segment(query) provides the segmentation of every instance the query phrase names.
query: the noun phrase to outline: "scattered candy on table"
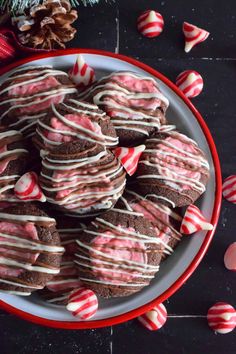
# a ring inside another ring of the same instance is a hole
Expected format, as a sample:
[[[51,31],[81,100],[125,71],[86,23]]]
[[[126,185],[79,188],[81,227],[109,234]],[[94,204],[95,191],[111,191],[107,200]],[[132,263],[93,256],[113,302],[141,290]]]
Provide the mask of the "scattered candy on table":
[[[189,205],[187,208],[181,225],[180,232],[187,235],[193,233],[197,231],[206,230],[211,230],[213,229],[213,225],[206,220],[197,206],[193,205]]]
[[[202,91],[203,89],[203,79],[201,75],[196,71],[192,70],[188,70],[184,71],[178,75],[176,80],[176,84],[179,88],[185,95],[186,97],[191,98],[198,96]]]
[[[235,242],[230,245],[229,246],[226,251],[224,257],[224,261],[225,267],[229,270],[236,271],[236,242]]]
[[[73,67],[69,72],[69,75],[72,81],[79,87],[83,87],[91,85],[95,80],[95,74],[94,69],[89,66],[85,61],[84,57],[80,54],[79,54]]]
[[[189,23],[185,22],[183,24],[183,31],[185,38],[185,52],[187,53],[196,45],[206,40],[208,37],[210,33],[205,30],[198,27]]]
[[[45,202],[46,198],[41,189],[38,183],[38,177],[36,173],[34,172],[28,172],[19,178],[19,179],[16,183],[14,189],[15,196],[19,199],[23,201],[36,201]]]
[[[83,320],[85,320],[89,319],[94,316],[97,311],[98,307],[98,300],[96,295],[92,290],[84,288],[80,288],[72,292],[69,296],[68,303],[66,307],[68,311],[72,312],[72,315],[78,317]]]
[[[230,332],[234,330],[236,326],[236,312],[233,306],[224,302],[217,302],[208,310],[207,317],[208,324],[210,328],[216,332],[221,334],[225,334]]]
[[[236,204],[236,175],[232,175],[228,177],[224,180],[223,187],[223,195],[226,200],[235,204]]]
[[[138,17],[137,23],[137,27],[140,33],[144,36],[149,38],[153,38],[159,36],[163,30],[164,26],[164,22],[163,18],[161,14],[153,10],[148,10],[144,12]]]
[[[137,168],[140,156],[145,149],[145,145],[140,145],[140,146],[128,148],[124,147],[119,147],[114,150],[114,153],[117,158],[121,161],[121,163],[129,175],[132,176],[135,172]]]
[[[162,303],[156,306],[151,310],[142,315],[137,318],[142,325],[148,329],[152,331],[160,329],[165,323],[167,319],[167,311],[164,305]]]

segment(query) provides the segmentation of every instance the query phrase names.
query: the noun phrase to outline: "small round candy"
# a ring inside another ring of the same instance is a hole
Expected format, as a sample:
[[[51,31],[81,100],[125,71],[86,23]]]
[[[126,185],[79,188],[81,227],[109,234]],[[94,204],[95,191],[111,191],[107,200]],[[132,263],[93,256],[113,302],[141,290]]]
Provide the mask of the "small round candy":
[[[139,322],[146,328],[152,331],[160,329],[165,323],[167,319],[167,311],[164,305],[161,303],[153,308],[153,309],[138,317]]]
[[[232,175],[228,177],[224,180],[223,187],[223,195],[226,200],[235,204],[236,204],[236,175]]]
[[[149,38],[153,38],[159,36],[163,30],[164,26],[164,22],[163,18],[161,14],[153,10],[148,10],[144,12],[138,17],[137,23],[137,27],[140,33],[144,36]]]
[[[68,303],[66,307],[72,314],[73,316],[78,317],[83,320],[85,320],[89,319],[94,316],[97,311],[98,307],[98,300],[96,295],[92,290],[84,288],[79,288],[79,289],[72,291],[72,292],[69,296]]]
[[[196,45],[206,40],[208,37],[210,33],[207,31],[203,29],[189,23],[185,22],[183,24],[183,31],[185,38],[185,52],[187,53]]]
[[[186,70],[178,75],[176,80],[176,84],[179,88],[185,95],[186,97],[191,98],[198,96],[201,93],[203,89],[203,79],[201,75],[196,71],[192,70]]]
[[[183,234],[188,235],[194,233],[198,231],[207,230],[211,230],[213,229],[213,225],[207,221],[205,217],[203,215],[200,210],[197,206],[190,204],[187,208],[184,216],[182,220],[180,231]]]
[[[207,317],[208,324],[210,328],[216,332],[221,334],[225,334],[230,332],[235,329],[236,325],[236,312],[233,306],[224,302],[217,302],[208,310]]]
[[[38,177],[36,173],[34,172],[28,172],[19,178],[19,179],[16,183],[14,189],[15,196],[19,199],[25,201],[29,202],[30,201],[34,201],[45,202],[46,198],[41,189],[38,182]]]
[[[231,244],[227,249],[224,256],[224,261],[225,267],[229,270],[236,271],[236,242],[235,242]]]
[[[116,157],[120,160],[127,173],[131,176],[134,174],[137,169],[138,163],[142,153],[145,149],[145,145],[140,145],[138,146],[129,148],[123,147],[119,147],[113,150]]]

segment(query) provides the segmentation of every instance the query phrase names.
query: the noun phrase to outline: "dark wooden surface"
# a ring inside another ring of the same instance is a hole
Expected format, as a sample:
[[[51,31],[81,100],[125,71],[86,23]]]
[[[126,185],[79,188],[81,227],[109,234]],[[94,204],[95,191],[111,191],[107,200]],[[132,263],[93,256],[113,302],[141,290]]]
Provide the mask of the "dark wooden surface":
[[[223,177],[236,173],[236,129],[235,106],[236,64],[236,4],[235,0],[220,1],[212,0],[170,0],[166,1],[148,0],[120,0],[113,4],[98,5],[93,8],[79,8],[78,36],[70,46],[79,47],[95,48],[118,52],[138,59],[155,68],[174,81],[177,74],[183,69],[197,69],[205,79],[204,92],[193,101],[202,114],[211,130],[216,143],[221,161]],[[181,289],[165,303],[170,317],[165,326],[157,332],[150,332],[143,328],[135,320],[110,328],[82,331],[70,331],[45,328],[24,321],[0,310],[0,354],[66,354],[93,354],[200,354],[236,354],[236,331],[226,335],[216,335],[208,328],[205,316],[209,307],[216,301],[226,301],[236,306],[235,296],[236,290],[235,273],[227,271],[223,264],[223,255],[228,245],[235,240],[236,228],[235,206],[223,200],[222,210],[216,234],[207,254],[195,273]],[[145,39],[137,33],[135,24],[137,15],[142,11],[149,8],[160,10],[165,20],[165,30],[161,36],[153,40]],[[183,50],[182,22],[185,20],[191,22],[209,30],[212,34],[207,41],[186,54]]]

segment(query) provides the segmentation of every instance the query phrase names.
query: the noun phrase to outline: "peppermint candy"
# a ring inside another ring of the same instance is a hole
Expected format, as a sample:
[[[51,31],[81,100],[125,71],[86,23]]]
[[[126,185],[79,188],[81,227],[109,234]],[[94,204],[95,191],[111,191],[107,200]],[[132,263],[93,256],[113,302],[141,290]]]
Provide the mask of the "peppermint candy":
[[[155,11],[151,10],[148,10],[144,12],[138,17],[137,23],[137,27],[140,33],[144,36],[149,38],[153,38],[159,36],[163,30],[164,26],[164,22],[163,18],[161,14]]]
[[[81,318],[79,319],[85,320],[89,319],[94,316],[97,311],[98,307],[98,300],[96,295],[92,290],[84,288],[80,288],[72,292],[69,296],[68,303],[66,307],[68,311],[72,312],[72,315]]]
[[[80,54],[79,54],[73,67],[69,72],[69,75],[72,81],[79,87],[84,87],[92,84],[95,80],[95,74],[94,69],[93,69],[85,62],[84,57]]]
[[[189,205],[186,210],[184,217],[181,224],[180,232],[187,235],[193,233],[197,231],[206,230],[211,230],[213,229],[213,225],[208,222],[202,214],[198,207],[194,205]]]
[[[232,175],[228,177],[224,180],[223,187],[223,195],[226,200],[235,204],[236,204],[236,175]]]
[[[196,71],[192,70],[188,70],[184,71],[178,75],[176,80],[176,84],[179,88],[185,95],[186,97],[191,98],[198,96],[202,91],[203,89],[203,79],[201,75]]]
[[[46,198],[41,189],[38,183],[38,177],[36,173],[34,172],[28,172],[21,176],[20,178],[16,183],[14,189],[15,196],[19,199],[23,201],[36,201],[45,202]]]
[[[205,41],[208,37],[210,33],[205,30],[198,27],[194,25],[184,22],[183,25],[183,31],[185,38],[185,52],[187,53],[196,45],[201,42]]]
[[[229,270],[236,271],[236,242],[235,242],[231,244],[227,249],[224,256],[224,261],[225,267]]]
[[[137,318],[142,325],[146,328],[152,331],[160,329],[165,323],[167,319],[167,311],[164,305],[162,303],[156,306],[151,310],[142,315]]]
[[[236,312],[233,306],[224,302],[217,302],[208,310],[207,317],[208,324],[210,328],[216,332],[221,334],[225,334],[230,332],[235,329],[236,325]]]
[[[123,147],[119,147],[114,150],[114,153],[116,157],[120,160],[127,173],[131,176],[134,174],[137,168],[140,156],[145,149],[145,145],[140,145],[140,146],[129,148]]]

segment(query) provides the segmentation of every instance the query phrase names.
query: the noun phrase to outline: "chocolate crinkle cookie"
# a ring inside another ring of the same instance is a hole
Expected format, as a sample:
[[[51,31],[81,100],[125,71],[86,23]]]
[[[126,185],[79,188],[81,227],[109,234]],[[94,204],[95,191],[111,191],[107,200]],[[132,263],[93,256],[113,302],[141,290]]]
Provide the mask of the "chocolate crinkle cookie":
[[[205,155],[196,142],[185,135],[175,131],[156,135],[151,138],[146,140],[146,148],[140,158],[136,175],[139,185],[139,189],[142,195],[151,194],[157,195],[160,201],[173,207],[178,206],[178,207],[190,205],[195,202],[206,189],[206,184],[210,176],[209,165]]]
[[[138,187],[137,185],[131,189],[126,189],[124,193],[117,204],[117,207],[121,206],[121,207],[133,212],[139,213],[147,220],[152,224],[158,238],[159,238],[162,245],[163,249],[162,259],[164,259],[169,255],[173,253],[174,249],[178,244],[182,238],[182,234],[179,232],[182,220],[181,212],[178,208],[172,209],[160,202],[159,197],[153,194],[150,194],[143,196],[138,193]]]
[[[122,194],[126,183],[126,174],[119,160],[108,150],[101,145],[82,140],[63,144],[43,156],[41,176],[40,177],[41,186],[47,198],[47,201],[66,213],[78,214],[78,216],[85,217],[94,214],[98,214],[111,208],[117,201]]]
[[[57,229],[61,240],[61,244],[65,249],[62,259],[60,267],[60,272],[51,279],[47,283],[44,289],[39,293],[47,302],[55,304],[60,304],[62,305],[67,303],[69,293],[74,289],[78,288],[82,285],[79,279],[79,272],[77,267],[74,261],[77,248],[76,239],[80,237],[80,235],[85,227],[85,225],[78,222],[77,218],[69,217],[64,215],[56,214],[57,224]]]
[[[18,178],[25,172],[25,168],[29,154],[27,149],[26,149],[22,134],[15,130],[7,130],[6,127],[0,127],[0,202],[9,201],[15,199],[13,192],[14,186]]]
[[[29,295],[34,291],[44,288],[45,284],[55,275],[59,273],[60,267],[61,256],[65,249],[60,244],[60,239],[55,226],[55,219],[51,218],[32,203],[22,203],[19,205],[7,208],[0,212],[0,292],[6,292],[17,295]]]
[[[80,95],[81,98],[93,102],[103,109],[110,117],[119,138],[119,142],[121,146],[134,146],[140,144],[153,133],[159,131],[161,125],[166,123],[165,112],[169,104],[168,100],[160,90],[156,81],[150,77],[145,77],[133,72],[115,72],[108,76],[104,77],[86,91]]]
[[[114,208],[101,216],[97,217],[84,231],[76,241],[78,248],[75,261],[78,267],[81,282],[87,287],[95,291],[98,295],[106,298],[111,297],[118,297],[130,295],[136,293],[149,284],[159,269],[159,265],[162,255],[163,249],[162,245],[149,221],[144,219],[140,213]]]
[[[114,128],[108,116],[95,105],[71,98],[56,106],[52,105],[52,106],[45,116],[39,119],[34,140],[36,146],[40,149],[52,150],[61,144],[79,140],[81,139],[100,144],[107,147],[115,147],[118,143],[118,139]]]
[[[46,114],[46,110],[53,104],[55,105],[60,103],[67,97],[77,93],[77,90],[74,85],[70,80],[67,73],[60,70],[54,69],[50,66],[28,66],[16,69],[0,86],[0,123],[4,125],[8,125],[9,128],[19,130],[26,137],[30,137],[34,134],[36,127],[37,119],[44,117]]]

